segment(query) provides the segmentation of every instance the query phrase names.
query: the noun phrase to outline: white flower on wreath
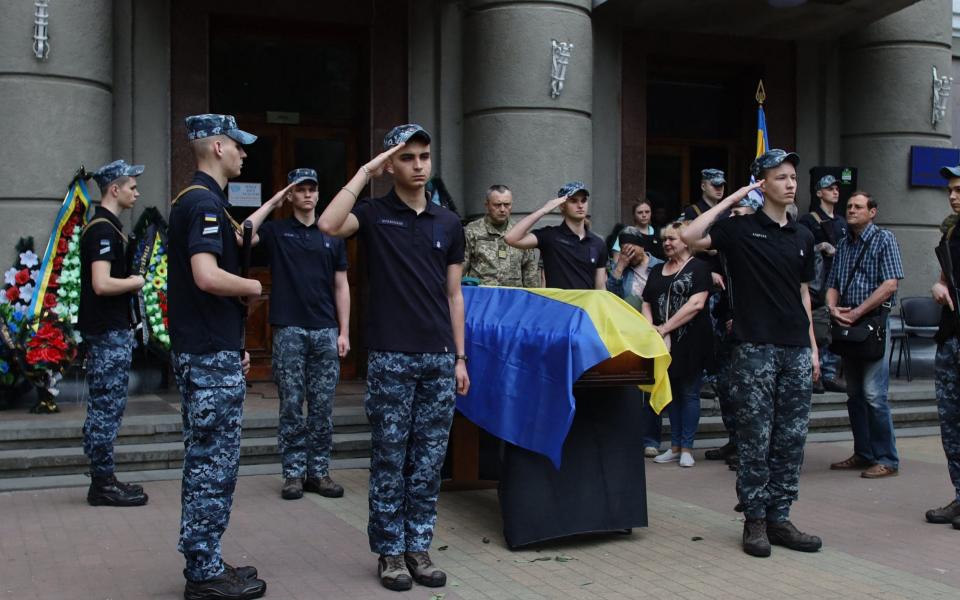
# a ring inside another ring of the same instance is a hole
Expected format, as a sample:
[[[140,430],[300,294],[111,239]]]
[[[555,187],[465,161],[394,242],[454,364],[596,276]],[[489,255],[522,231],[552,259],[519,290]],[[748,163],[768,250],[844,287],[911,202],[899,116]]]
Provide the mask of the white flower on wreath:
[[[16,285],[16,279],[15,279],[18,269],[16,268],[11,268],[4,273],[4,280],[7,285]]]
[[[20,300],[28,304],[32,299],[34,291],[34,287],[33,284],[27,283],[20,288],[19,296]]]
[[[31,250],[27,250],[26,252],[20,254],[20,260],[22,265],[26,267],[31,268],[39,264],[39,259],[38,255]]]

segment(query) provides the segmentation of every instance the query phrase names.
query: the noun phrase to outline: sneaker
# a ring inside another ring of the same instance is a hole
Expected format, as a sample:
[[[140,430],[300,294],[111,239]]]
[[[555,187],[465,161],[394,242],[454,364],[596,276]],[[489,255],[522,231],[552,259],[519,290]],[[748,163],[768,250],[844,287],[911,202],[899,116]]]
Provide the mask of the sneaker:
[[[841,393],[846,393],[847,389],[844,384],[834,379],[823,379],[823,386],[826,391]]]
[[[245,580],[257,578],[258,572],[255,566],[245,566],[235,567],[229,564],[225,561],[223,561],[224,570],[232,571],[241,579],[245,579]]]
[[[293,500],[302,498],[304,489],[302,480],[299,478],[285,478],[281,490],[281,497],[286,500]]]
[[[744,523],[743,538],[742,543],[744,552],[751,556],[760,557],[768,557],[771,553],[771,545],[767,535],[767,522],[763,519],[746,519]]]
[[[187,581],[185,586],[184,595],[185,600],[248,600],[262,597],[266,590],[266,582],[259,579],[243,579],[234,571],[225,569],[219,576],[208,580],[197,582]]]
[[[926,520],[931,523],[940,524],[947,524],[952,522],[956,528],[956,520],[960,515],[960,500],[955,499],[946,506],[929,510],[925,514]]]
[[[829,466],[831,470],[847,470],[862,469],[870,467],[871,463],[855,454],[844,460],[839,462],[833,463]]]
[[[805,552],[816,552],[820,550],[822,546],[822,541],[819,537],[801,532],[793,525],[791,521],[787,520],[779,523],[769,522],[766,523],[766,533],[770,544],[779,545],[786,547],[793,550]]]
[[[644,456],[647,458],[654,458],[660,454],[659,448],[650,446],[644,447]]]
[[[412,588],[413,580],[404,563],[402,555],[380,555],[378,562],[378,576],[383,587],[395,591],[406,591]]]
[[[708,460],[724,460],[731,455],[736,454],[736,448],[735,444],[731,442],[728,442],[719,448],[710,449],[705,452],[705,458]]]
[[[679,467],[692,467],[695,465],[695,461],[691,453],[687,452],[681,452],[679,460]]]
[[[861,473],[861,478],[876,479],[890,477],[898,475],[898,469],[890,466],[878,463],[878,464],[873,465]]]
[[[446,583],[446,574],[434,565],[427,552],[406,552],[404,555],[404,560],[409,571],[417,583],[429,587],[443,587]]]
[[[125,484],[117,480],[115,476],[113,474],[106,476],[92,476],[92,480],[88,489],[87,500],[91,506],[138,506],[145,505],[148,501],[148,497],[140,485]]]
[[[661,454],[655,457],[653,460],[656,463],[667,463],[679,460],[680,454],[672,451],[672,449],[668,449],[668,450]]]
[[[307,492],[316,493],[322,496],[330,498],[338,498],[344,496],[344,488],[340,485],[336,483],[327,475],[321,478],[315,477],[307,477],[303,485],[303,490]]]

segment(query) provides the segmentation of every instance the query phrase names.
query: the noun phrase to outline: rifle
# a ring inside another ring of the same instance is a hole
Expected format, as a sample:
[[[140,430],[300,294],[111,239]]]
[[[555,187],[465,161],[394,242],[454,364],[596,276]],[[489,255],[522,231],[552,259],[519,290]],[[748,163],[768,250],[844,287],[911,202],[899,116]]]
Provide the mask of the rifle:
[[[954,321],[955,335],[960,336],[960,303],[960,291],[954,278],[954,272],[951,254],[949,244],[949,236],[945,236],[936,248],[935,252],[954,307],[953,313]]]
[[[248,278],[251,260],[253,225],[250,220],[244,220],[242,228],[241,265],[240,272],[240,276],[244,278]],[[249,313],[249,305],[245,302],[243,305],[243,317],[241,335],[241,360],[246,352],[246,345],[245,341],[246,329],[246,323]]]

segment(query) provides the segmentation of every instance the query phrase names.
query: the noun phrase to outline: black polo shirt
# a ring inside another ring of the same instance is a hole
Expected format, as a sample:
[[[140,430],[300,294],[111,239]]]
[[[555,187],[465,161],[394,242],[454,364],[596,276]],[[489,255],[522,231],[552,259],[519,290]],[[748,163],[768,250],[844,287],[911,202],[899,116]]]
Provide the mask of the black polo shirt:
[[[814,276],[813,234],[806,228],[799,226],[791,219],[782,228],[761,210],[754,214],[717,221],[710,231],[712,247],[724,253],[729,273],[728,289],[737,318],[734,319],[734,335],[739,341],[760,344],[774,344],[788,346],[809,346],[809,321],[801,299],[800,287],[802,282],[809,282]]]
[[[845,219],[838,215],[830,217],[818,206],[812,211],[802,216],[798,220],[799,223],[804,225],[814,234],[815,244],[827,242],[836,247],[841,239],[847,235],[847,225]],[[819,223],[814,216],[815,213],[820,219]]]
[[[701,197],[695,204],[687,206],[681,216],[682,219],[686,221],[691,221],[697,218],[701,214],[702,214],[714,207],[710,205]],[[722,212],[719,218],[722,219],[729,217],[730,213],[729,209]]]
[[[405,204],[392,189],[385,197],[360,200],[352,210],[359,222],[359,236],[365,252],[369,282],[366,340],[370,350],[416,353],[456,353],[446,290],[446,272],[449,265],[464,262],[464,229],[455,213],[428,201],[424,210],[419,215]]]
[[[240,252],[231,223],[227,214],[227,199],[217,182],[206,173],[197,171],[191,184],[205,186],[206,190],[193,190],[183,195],[171,208],[168,232],[168,311],[172,351],[185,353],[206,354],[230,350],[240,350],[243,324],[243,307],[236,297],[217,296],[200,290],[196,285],[193,277],[190,260],[194,254],[205,253],[215,254],[219,268],[239,276]]]
[[[335,271],[346,271],[348,267],[345,244],[342,239],[325,235],[313,224],[306,226],[293,216],[287,219],[265,222],[258,231],[260,240],[268,249],[272,282],[270,296],[270,323],[275,326],[293,326],[317,329],[338,327],[335,305],[334,286]]]
[[[122,232],[122,225],[117,216],[101,205],[95,209],[91,222],[96,219],[103,218],[110,222],[100,222],[89,225],[82,233],[80,244],[81,282],[81,293],[78,320],[78,328],[82,333],[92,335],[101,334],[107,331],[127,329],[131,328],[130,315],[130,293],[108,296],[97,295],[94,291],[92,283],[92,263],[98,261],[106,261],[110,263],[110,276],[119,279],[125,278],[129,275]]]
[[[536,237],[544,267],[546,287],[565,289],[596,289],[596,269],[605,267],[607,251],[604,241],[598,236],[587,230],[586,235],[582,240],[564,222],[558,225],[540,228],[532,232]]]

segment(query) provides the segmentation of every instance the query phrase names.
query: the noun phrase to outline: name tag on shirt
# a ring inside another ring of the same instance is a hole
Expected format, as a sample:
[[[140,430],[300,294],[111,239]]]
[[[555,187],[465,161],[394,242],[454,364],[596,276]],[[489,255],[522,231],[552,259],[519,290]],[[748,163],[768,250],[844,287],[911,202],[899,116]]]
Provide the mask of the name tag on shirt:
[[[202,231],[202,235],[207,235],[216,234],[219,230],[218,226],[214,226],[210,227],[205,227]]]
[[[383,217],[379,217],[376,222],[379,225],[385,225],[399,227],[407,227],[407,223],[402,220],[396,219],[392,219]]]

